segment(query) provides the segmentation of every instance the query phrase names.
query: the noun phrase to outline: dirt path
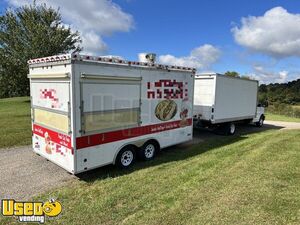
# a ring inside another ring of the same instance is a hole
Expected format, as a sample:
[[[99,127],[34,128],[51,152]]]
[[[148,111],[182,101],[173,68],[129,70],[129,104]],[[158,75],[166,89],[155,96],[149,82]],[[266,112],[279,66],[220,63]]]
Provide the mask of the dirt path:
[[[282,129],[300,129],[300,123],[296,122],[290,122],[274,121],[265,121],[266,126],[267,125],[271,125],[275,126],[282,127]]]
[[[33,196],[50,190],[56,187],[66,184],[66,183],[77,179],[76,177],[71,175],[64,170],[52,163],[32,152],[30,145],[25,147],[21,147],[9,149],[0,149],[0,199],[7,198],[13,198],[16,200],[26,200]],[[300,129],[300,123],[283,122],[273,121],[266,121],[264,128],[258,128],[254,126],[241,126],[237,128],[237,134],[243,134],[257,132],[261,132],[270,129]],[[206,130],[199,130],[194,132],[194,138],[192,142],[186,144],[195,144],[214,138],[221,137]]]

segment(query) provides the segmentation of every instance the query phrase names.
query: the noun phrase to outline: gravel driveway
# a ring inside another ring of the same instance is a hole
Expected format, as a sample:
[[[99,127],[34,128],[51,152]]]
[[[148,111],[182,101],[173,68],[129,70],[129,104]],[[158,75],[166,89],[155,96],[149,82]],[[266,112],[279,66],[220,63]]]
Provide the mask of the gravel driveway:
[[[77,179],[75,176],[71,175],[64,170],[52,163],[32,152],[30,145],[25,147],[20,147],[9,149],[0,149],[0,199],[7,198],[13,198],[16,200],[26,200],[33,196],[50,190],[56,187],[66,184],[71,181]],[[264,128],[257,128],[253,126],[242,126],[237,128],[239,133],[246,133],[262,131],[269,129],[300,129],[300,123],[270,121],[266,121]],[[206,130],[194,132],[194,140],[190,144],[195,144],[213,138],[217,138],[219,137]]]
[[[289,122],[273,121],[265,121],[266,126],[267,125],[271,125],[275,126],[282,127],[282,129],[300,129],[300,123],[298,122]]]
[[[20,147],[11,149],[0,149],[0,199],[7,198],[12,198],[16,200],[25,200],[36,194],[41,193],[63,184],[74,177],[61,168],[41,157],[37,155],[32,151],[31,146],[24,147]]]

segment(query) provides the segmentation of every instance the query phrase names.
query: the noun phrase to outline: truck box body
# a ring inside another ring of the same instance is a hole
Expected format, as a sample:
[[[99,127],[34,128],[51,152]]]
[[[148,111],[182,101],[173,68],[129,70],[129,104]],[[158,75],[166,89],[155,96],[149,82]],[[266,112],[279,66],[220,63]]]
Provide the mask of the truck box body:
[[[194,70],[192,68],[170,67],[148,63],[134,62],[116,59],[69,54],[38,59],[29,61],[32,113],[32,127],[33,133],[32,140],[34,152],[39,154],[74,174],[109,164],[114,163],[118,153],[123,147],[130,144],[140,147],[148,140],[156,140],[161,148],[187,141],[192,139],[193,85]]]
[[[256,117],[256,113],[258,82],[253,80],[244,79],[231,77],[218,74],[208,74],[206,75],[196,75],[194,87],[194,116],[203,121],[207,121],[213,124],[252,119]]]

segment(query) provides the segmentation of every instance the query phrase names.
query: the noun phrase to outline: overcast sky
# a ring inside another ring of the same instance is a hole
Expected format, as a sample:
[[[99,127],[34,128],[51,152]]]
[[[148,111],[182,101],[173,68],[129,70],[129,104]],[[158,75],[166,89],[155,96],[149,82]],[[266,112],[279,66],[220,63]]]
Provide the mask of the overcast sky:
[[[264,1],[258,0],[246,1],[230,0],[222,1],[218,0],[202,1],[193,0],[178,1],[166,0],[162,1],[154,0],[149,1],[141,0],[117,0],[113,1],[101,0],[87,0],[81,1],[63,0],[41,0],[39,1],[60,9],[64,22],[80,32],[83,41],[84,53],[96,55],[116,55],[131,60],[138,60],[138,53],[153,52],[158,55],[158,59],[161,63],[191,66],[196,67],[199,72],[210,71],[221,73],[231,70],[253,77],[262,83],[279,82],[284,82],[300,78],[300,1],[292,0],[272,0]],[[32,1],[30,0],[0,0],[0,12],[4,13],[7,7],[17,7]]]

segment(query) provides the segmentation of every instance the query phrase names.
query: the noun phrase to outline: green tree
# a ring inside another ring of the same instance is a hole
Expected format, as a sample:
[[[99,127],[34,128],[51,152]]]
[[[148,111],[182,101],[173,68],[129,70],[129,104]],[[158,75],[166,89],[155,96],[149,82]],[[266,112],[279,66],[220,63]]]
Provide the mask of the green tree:
[[[249,80],[251,80],[251,77],[247,75],[243,75],[242,77],[241,75],[241,78]]]
[[[58,9],[51,8],[44,4],[37,5],[35,2],[31,5],[27,5],[13,10],[9,9],[2,15],[0,17],[0,98],[7,97],[20,96],[29,95],[29,80],[27,79],[28,69],[27,61],[30,59],[70,52],[71,51],[80,51],[81,49],[79,45],[81,42],[78,31],[72,32],[70,28],[63,25],[60,14]]]
[[[232,77],[240,77],[239,73],[234,71],[227,71],[224,75]]]

